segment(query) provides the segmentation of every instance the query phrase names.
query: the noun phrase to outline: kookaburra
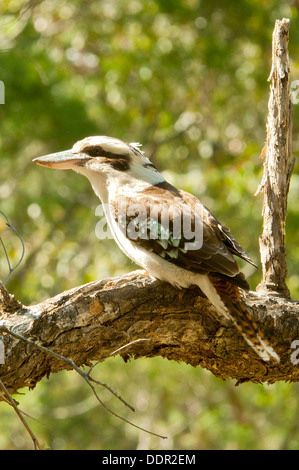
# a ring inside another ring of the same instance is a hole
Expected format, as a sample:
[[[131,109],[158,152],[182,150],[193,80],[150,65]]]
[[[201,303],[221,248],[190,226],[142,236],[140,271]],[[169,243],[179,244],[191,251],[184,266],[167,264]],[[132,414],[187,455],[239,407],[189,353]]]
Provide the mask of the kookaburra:
[[[151,277],[181,288],[197,285],[217,310],[221,314],[233,322],[247,342],[260,357],[264,361],[274,360],[279,361],[279,357],[258,329],[250,314],[243,303],[239,288],[249,291],[249,286],[234,257],[236,255],[254,265],[250,258],[230,233],[196,197],[169,184],[136,143],[130,144],[116,138],[104,136],[91,136],[75,143],[72,149],[36,158],[32,160],[39,165],[61,170],[72,169],[88,178],[96,194],[101,200],[109,226],[115,240],[123,252],[138,265],[145,269]]]

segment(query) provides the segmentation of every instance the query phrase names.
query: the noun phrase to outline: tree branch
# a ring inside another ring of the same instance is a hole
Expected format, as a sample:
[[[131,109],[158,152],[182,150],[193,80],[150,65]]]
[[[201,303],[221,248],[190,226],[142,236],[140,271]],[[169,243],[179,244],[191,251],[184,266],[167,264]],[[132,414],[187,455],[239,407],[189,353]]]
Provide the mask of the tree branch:
[[[268,81],[271,80],[267,123],[267,143],[263,153],[264,159],[264,173],[262,183],[257,193],[263,188],[264,192],[263,217],[264,217],[263,230],[260,240],[261,261],[263,270],[263,278],[256,290],[260,292],[290,298],[290,293],[286,284],[287,270],[285,246],[285,226],[287,210],[287,200],[291,175],[295,161],[292,157],[292,105],[289,90],[289,65],[288,48],[290,19],[276,20],[273,36],[272,49],[272,67]]]
[[[278,380],[298,381],[299,368],[291,362],[291,342],[299,337],[298,326],[299,302],[276,298],[270,299],[251,291],[244,299],[254,318],[281,358],[280,365],[262,362],[247,345],[232,323],[218,314],[198,288],[179,290],[167,284],[151,280],[144,272],[136,271],[125,276],[91,283],[70,290],[32,306],[22,306],[13,313],[3,313],[0,319],[0,326],[10,329],[70,359],[78,366],[106,358],[114,351],[128,343],[143,338],[150,340],[137,342],[126,349],[120,349],[119,353],[126,361],[131,355],[135,358],[161,356],[168,359],[203,367],[222,379],[233,378],[240,382],[248,381],[273,383]],[[15,338],[2,332],[5,349],[5,364],[0,366],[1,379],[11,394],[24,387],[33,388],[43,377],[63,369],[72,369],[67,363]]]

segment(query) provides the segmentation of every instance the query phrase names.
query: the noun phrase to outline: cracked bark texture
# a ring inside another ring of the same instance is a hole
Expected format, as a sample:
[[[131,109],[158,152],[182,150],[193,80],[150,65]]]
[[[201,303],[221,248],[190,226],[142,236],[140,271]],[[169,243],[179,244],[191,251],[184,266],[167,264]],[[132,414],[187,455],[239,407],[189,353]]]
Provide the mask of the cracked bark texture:
[[[291,176],[295,161],[292,157],[292,104],[289,89],[289,63],[288,50],[290,19],[276,20],[272,44],[272,67],[269,78],[270,84],[270,93],[268,105],[267,132],[267,141],[262,155],[264,159],[264,173],[262,182],[257,193],[264,189],[263,220],[263,232],[260,238],[260,245],[261,261],[263,269],[263,278],[257,289],[261,292],[289,298],[290,293],[286,283],[287,273],[285,242],[285,227],[287,211],[287,200]]]
[[[120,352],[123,359],[161,356],[168,359],[206,368],[222,379],[234,378],[240,383],[245,381],[272,383],[279,380],[297,381],[299,377],[299,367],[291,363],[291,342],[299,337],[299,302],[276,298],[270,298],[251,292],[244,297],[245,303],[281,358],[281,364],[262,362],[248,346],[231,322],[220,316],[198,288],[179,290],[165,283],[154,281],[140,270],[121,277],[90,283],[65,292],[32,306],[15,305],[1,312],[0,323],[20,334],[72,360],[79,366],[107,357],[114,351],[128,343],[141,338],[150,341],[140,342]],[[44,376],[69,368],[67,364],[22,341],[3,333],[5,348],[5,364],[0,366],[1,378],[10,392],[14,393],[24,387],[33,388]]]

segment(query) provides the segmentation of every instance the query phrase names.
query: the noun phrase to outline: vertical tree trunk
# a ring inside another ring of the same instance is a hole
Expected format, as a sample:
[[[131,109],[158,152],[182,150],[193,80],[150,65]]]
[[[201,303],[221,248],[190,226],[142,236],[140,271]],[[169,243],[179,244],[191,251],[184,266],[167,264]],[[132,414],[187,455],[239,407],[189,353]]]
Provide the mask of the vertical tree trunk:
[[[287,270],[285,244],[285,227],[287,208],[287,199],[291,175],[294,164],[291,160],[292,154],[292,105],[289,92],[289,66],[288,47],[290,19],[276,20],[273,36],[272,51],[272,67],[268,81],[271,81],[267,123],[267,141],[264,152],[265,156],[263,181],[258,192],[263,188],[264,192],[263,215],[264,219],[263,232],[260,238],[260,249],[263,272],[263,278],[256,290],[266,294],[278,295],[289,298],[291,294],[286,284]]]

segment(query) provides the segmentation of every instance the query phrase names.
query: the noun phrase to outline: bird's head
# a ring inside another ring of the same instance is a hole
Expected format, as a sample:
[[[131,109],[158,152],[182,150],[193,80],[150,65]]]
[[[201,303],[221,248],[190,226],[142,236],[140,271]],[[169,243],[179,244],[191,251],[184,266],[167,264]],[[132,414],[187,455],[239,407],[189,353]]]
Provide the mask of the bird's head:
[[[75,143],[72,149],[35,158],[33,161],[39,165],[51,168],[64,170],[71,169],[86,176],[91,180],[95,178],[97,174],[103,176],[107,179],[119,179],[123,180],[129,178],[147,181],[155,184],[156,180],[161,180],[161,175],[140,148],[140,144],[132,143],[127,143],[119,139],[105,136],[92,136],[79,141]]]

